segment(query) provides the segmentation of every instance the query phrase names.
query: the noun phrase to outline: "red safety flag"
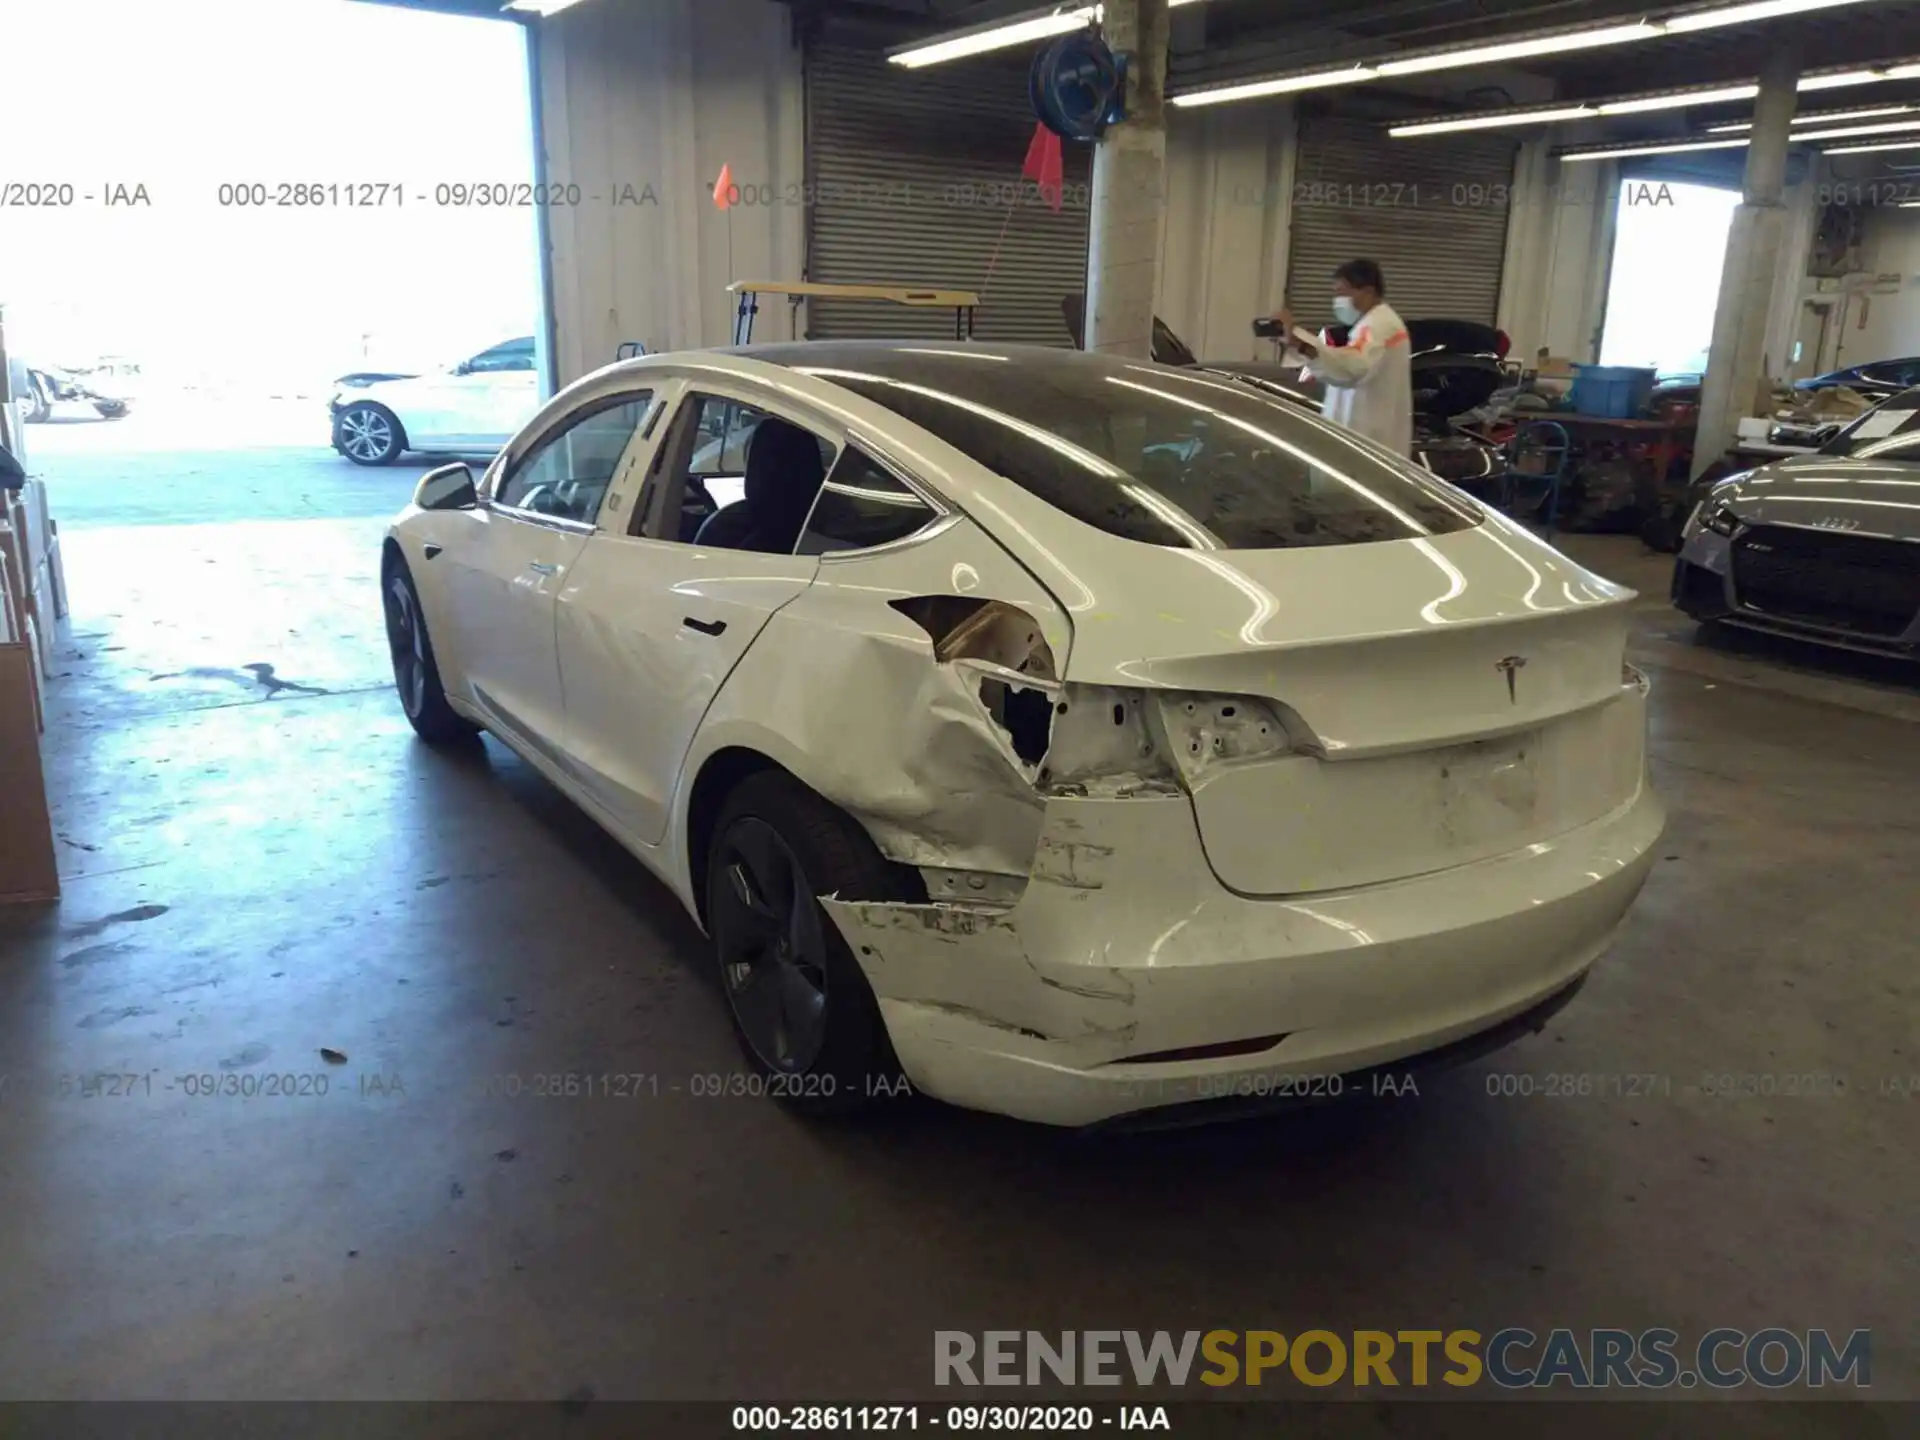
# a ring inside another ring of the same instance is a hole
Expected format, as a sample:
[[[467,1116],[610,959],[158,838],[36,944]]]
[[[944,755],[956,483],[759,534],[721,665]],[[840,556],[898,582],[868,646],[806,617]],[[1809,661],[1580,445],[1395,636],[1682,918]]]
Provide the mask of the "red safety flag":
[[[733,202],[732,194],[734,183],[731,174],[730,163],[724,163],[712,191],[713,202],[718,210],[727,211]]]
[[[1041,123],[1037,123],[1021,172],[1023,177],[1034,181],[1042,197],[1055,212],[1060,211],[1063,201],[1063,156],[1061,138]]]

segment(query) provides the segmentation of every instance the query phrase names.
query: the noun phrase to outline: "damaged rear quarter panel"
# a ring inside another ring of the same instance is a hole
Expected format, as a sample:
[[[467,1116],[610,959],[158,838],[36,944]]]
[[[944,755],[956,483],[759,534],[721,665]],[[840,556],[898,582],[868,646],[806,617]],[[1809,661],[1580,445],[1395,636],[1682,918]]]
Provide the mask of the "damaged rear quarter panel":
[[[721,748],[742,747],[765,754],[861,821],[885,856],[902,863],[1026,876],[1033,864],[1044,809],[1031,765],[1019,759],[1005,730],[992,723],[980,701],[978,666],[937,660],[929,632],[888,602],[928,594],[1004,601],[1033,616],[1054,656],[1066,656],[1072,633],[1065,614],[1038,582],[972,522],[962,517],[919,544],[825,559],[810,589],[775,614],[720,691],[702,724],[680,784],[680,833],[685,834],[687,800],[702,762]]]

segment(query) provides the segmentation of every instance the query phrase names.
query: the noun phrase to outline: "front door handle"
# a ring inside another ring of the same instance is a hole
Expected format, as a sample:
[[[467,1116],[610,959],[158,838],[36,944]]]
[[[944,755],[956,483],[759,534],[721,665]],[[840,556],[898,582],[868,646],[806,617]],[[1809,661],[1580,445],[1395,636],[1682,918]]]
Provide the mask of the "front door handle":
[[[435,558],[443,552],[443,545],[427,541],[423,546],[424,557],[429,560]]]
[[[727,627],[725,621],[703,621],[690,617],[683,617],[683,625],[707,635],[716,637],[722,634]]]
[[[544,576],[550,576],[556,574],[559,568],[556,564],[544,562],[530,562],[527,569]]]

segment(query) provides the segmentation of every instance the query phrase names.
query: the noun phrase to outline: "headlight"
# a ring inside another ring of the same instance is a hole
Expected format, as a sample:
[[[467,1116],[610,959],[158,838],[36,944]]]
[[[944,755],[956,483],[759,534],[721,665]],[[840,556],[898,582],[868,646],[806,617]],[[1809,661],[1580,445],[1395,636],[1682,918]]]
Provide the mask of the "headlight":
[[[1702,519],[1703,527],[1715,534],[1725,537],[1731,537],[1739,527],[1740,522],[1729,506],[1709,500],[1706,504],[1706,513]]]
[[[1703,500],[1696,504],[1682,531],[1683,540],[1692,538],[1703,529],[1724,537],[1732,537],[1741,523],[1724,497],[1731,493],[1731,488],[1750,471],[1739,475],[1729,476],[1716,483]]]
[[[1731,537],[1737,530],[1740,522],[1729,506],[1709,498],[1696,505],[1683,530],[1683,539],[1691,539],[1703,529],[1724,537]]]

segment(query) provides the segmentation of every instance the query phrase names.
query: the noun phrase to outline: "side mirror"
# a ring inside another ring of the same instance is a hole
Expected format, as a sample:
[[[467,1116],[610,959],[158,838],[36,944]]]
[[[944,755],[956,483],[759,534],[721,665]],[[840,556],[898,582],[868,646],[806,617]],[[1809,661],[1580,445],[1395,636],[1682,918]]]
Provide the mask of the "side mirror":
[[[434,511],[472,509],[478,506],[477,488],[470,467],[463,462],[454,462],[430,471],[422,477],[416,488],[412,503],[420,509]]]

